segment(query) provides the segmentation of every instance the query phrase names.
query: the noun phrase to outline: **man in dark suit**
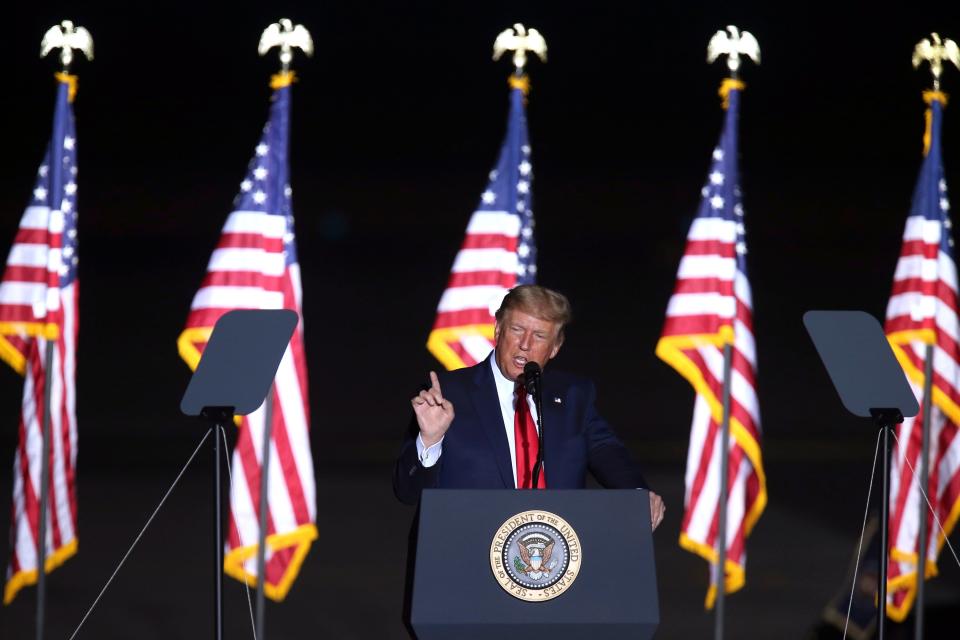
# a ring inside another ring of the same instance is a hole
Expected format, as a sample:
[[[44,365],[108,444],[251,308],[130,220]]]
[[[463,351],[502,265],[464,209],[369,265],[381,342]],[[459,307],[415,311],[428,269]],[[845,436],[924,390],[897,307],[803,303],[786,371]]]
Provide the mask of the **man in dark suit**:
[[[439,375],[430,371],[431,386],[412,399],[415,417],[395,467],[394,490],[399,500],[415,505],[423,488],[533,488],[538,446],[535,403],[526,390],[524,367],[532,361],[544,368],[558,352],[564,340],[563,328],[570,318],[570,304],[562,294],[536,285],[523,285],[510,290],[496,314],[495,349],[489,358],[475,366]],[[544,467],[536,480],[537,486],[561,489],[584,488],[588,470],[605,488],[648,488],[641,471],[609,424],[596,412],[594,384],[588,379],[553,371],[541,376],[544,435]],[[661,497],[650,491],[651,522],[654,528],[662,521],[665,509]]]

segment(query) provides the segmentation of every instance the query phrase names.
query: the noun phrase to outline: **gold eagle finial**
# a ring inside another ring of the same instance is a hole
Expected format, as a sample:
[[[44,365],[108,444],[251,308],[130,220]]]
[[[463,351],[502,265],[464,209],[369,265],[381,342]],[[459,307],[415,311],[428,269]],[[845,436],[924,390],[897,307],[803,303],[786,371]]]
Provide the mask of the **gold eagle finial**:
[[[941,39],[937,32],[933,32],[929,38],[924,38],[915,45],[912,60],[913,67],[918,68],[923,61],[929,62],[933,80],[933,91],[940,91],[940,80],[943,70],[943,64],[945,60],[953,63],[956,67],[960,68],[960,49],[954,41],[947,38]]]
[[[293,57],[293,48],[300,48],[308,57],[313,55],[313,42],[309,31],[301,24],[294,25],[292,21],[286,18],[282,18],[277,22],[270,25],[263,32],[259,41],[258,52],[261,56],[265,55],[272,47],[280,47],[280,59],[282,72],[287,73]]]
[[[523,71],[527,61],[526,52],[530,51],[537,55],[545,63],[547,59],[547,47],[544,37],[535,29],[526,29],[523,24],[517,23],[511,28],[504,29],[497,37],[493,46],[493,60],[498,60],[507,51],[513,51],[513,63],[515,67],[517,76],[523,75]]]
[[[728,25],[727,31],[719,30],[713,35],[708,44],[707,57],[707,62],[712,63],[721,55],[728,55],[727,65],[733,79],[737,78],[741,62],[739,56],[744,55],[753,60],[756,64],[760,64],[760,48],[756,39],[749,31],[740,31],[736,26]]]
[[[88,60],[93,60],[94,54],[92,37],[89,31],[81,26],[75,26],[71,20],[65,20],[49,29],[42,38],[40,57],[46,57],[54,48],[61,48],[60,59],[64,74],[68,72],[73,59],[73,49],[78,50],[84,54]]]

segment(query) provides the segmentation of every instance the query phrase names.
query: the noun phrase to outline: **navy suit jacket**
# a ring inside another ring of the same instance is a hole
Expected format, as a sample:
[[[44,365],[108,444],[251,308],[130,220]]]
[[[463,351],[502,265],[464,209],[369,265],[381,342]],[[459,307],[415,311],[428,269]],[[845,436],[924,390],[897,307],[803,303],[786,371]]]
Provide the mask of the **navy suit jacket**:
[[[405,438],[394,472],[394,489],[398,498],[405,503],[416,504],[423,488],[482,489],[511,489],[515,487],[509,447],[490,360],[486,359],[473,367],[438,374],[444,398],[453,403],[455,417],[443,440],[441,457],[434,466],[427,468],[420,463],[415,441],[419,432],[415,416]],[[605,488],[648,488],[641,471],[611,427],[598,413],[595,407],[595,390],[592,381],[549,368],[542,375],[544,470],[547,487],[551,489],[584,489],[588,470]]]

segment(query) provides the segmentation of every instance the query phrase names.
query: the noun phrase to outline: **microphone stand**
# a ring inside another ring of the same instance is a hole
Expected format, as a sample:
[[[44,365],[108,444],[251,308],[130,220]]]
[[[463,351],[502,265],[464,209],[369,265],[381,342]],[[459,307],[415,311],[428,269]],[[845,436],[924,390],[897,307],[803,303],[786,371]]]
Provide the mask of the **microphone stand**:
[[[543,430],[543,414],[541,389],[542,373],[538,372],[532,379],[534,400],[537,412],[538,438],[538,447],[537,458],[532,473],[532,488],[537,489],[544,461]]]

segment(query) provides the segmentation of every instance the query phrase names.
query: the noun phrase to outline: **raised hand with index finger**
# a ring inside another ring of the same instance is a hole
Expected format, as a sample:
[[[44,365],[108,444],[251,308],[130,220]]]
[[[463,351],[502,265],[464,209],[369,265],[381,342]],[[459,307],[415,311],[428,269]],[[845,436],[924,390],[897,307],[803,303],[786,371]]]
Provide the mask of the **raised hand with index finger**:
[[[431,387],[422,391],[411,400],[418,424],[423,445],[429,447],[441,440],[454,419],[454,408],[452,403],[443,397],[438,377],[434,371],[430,371]]]

